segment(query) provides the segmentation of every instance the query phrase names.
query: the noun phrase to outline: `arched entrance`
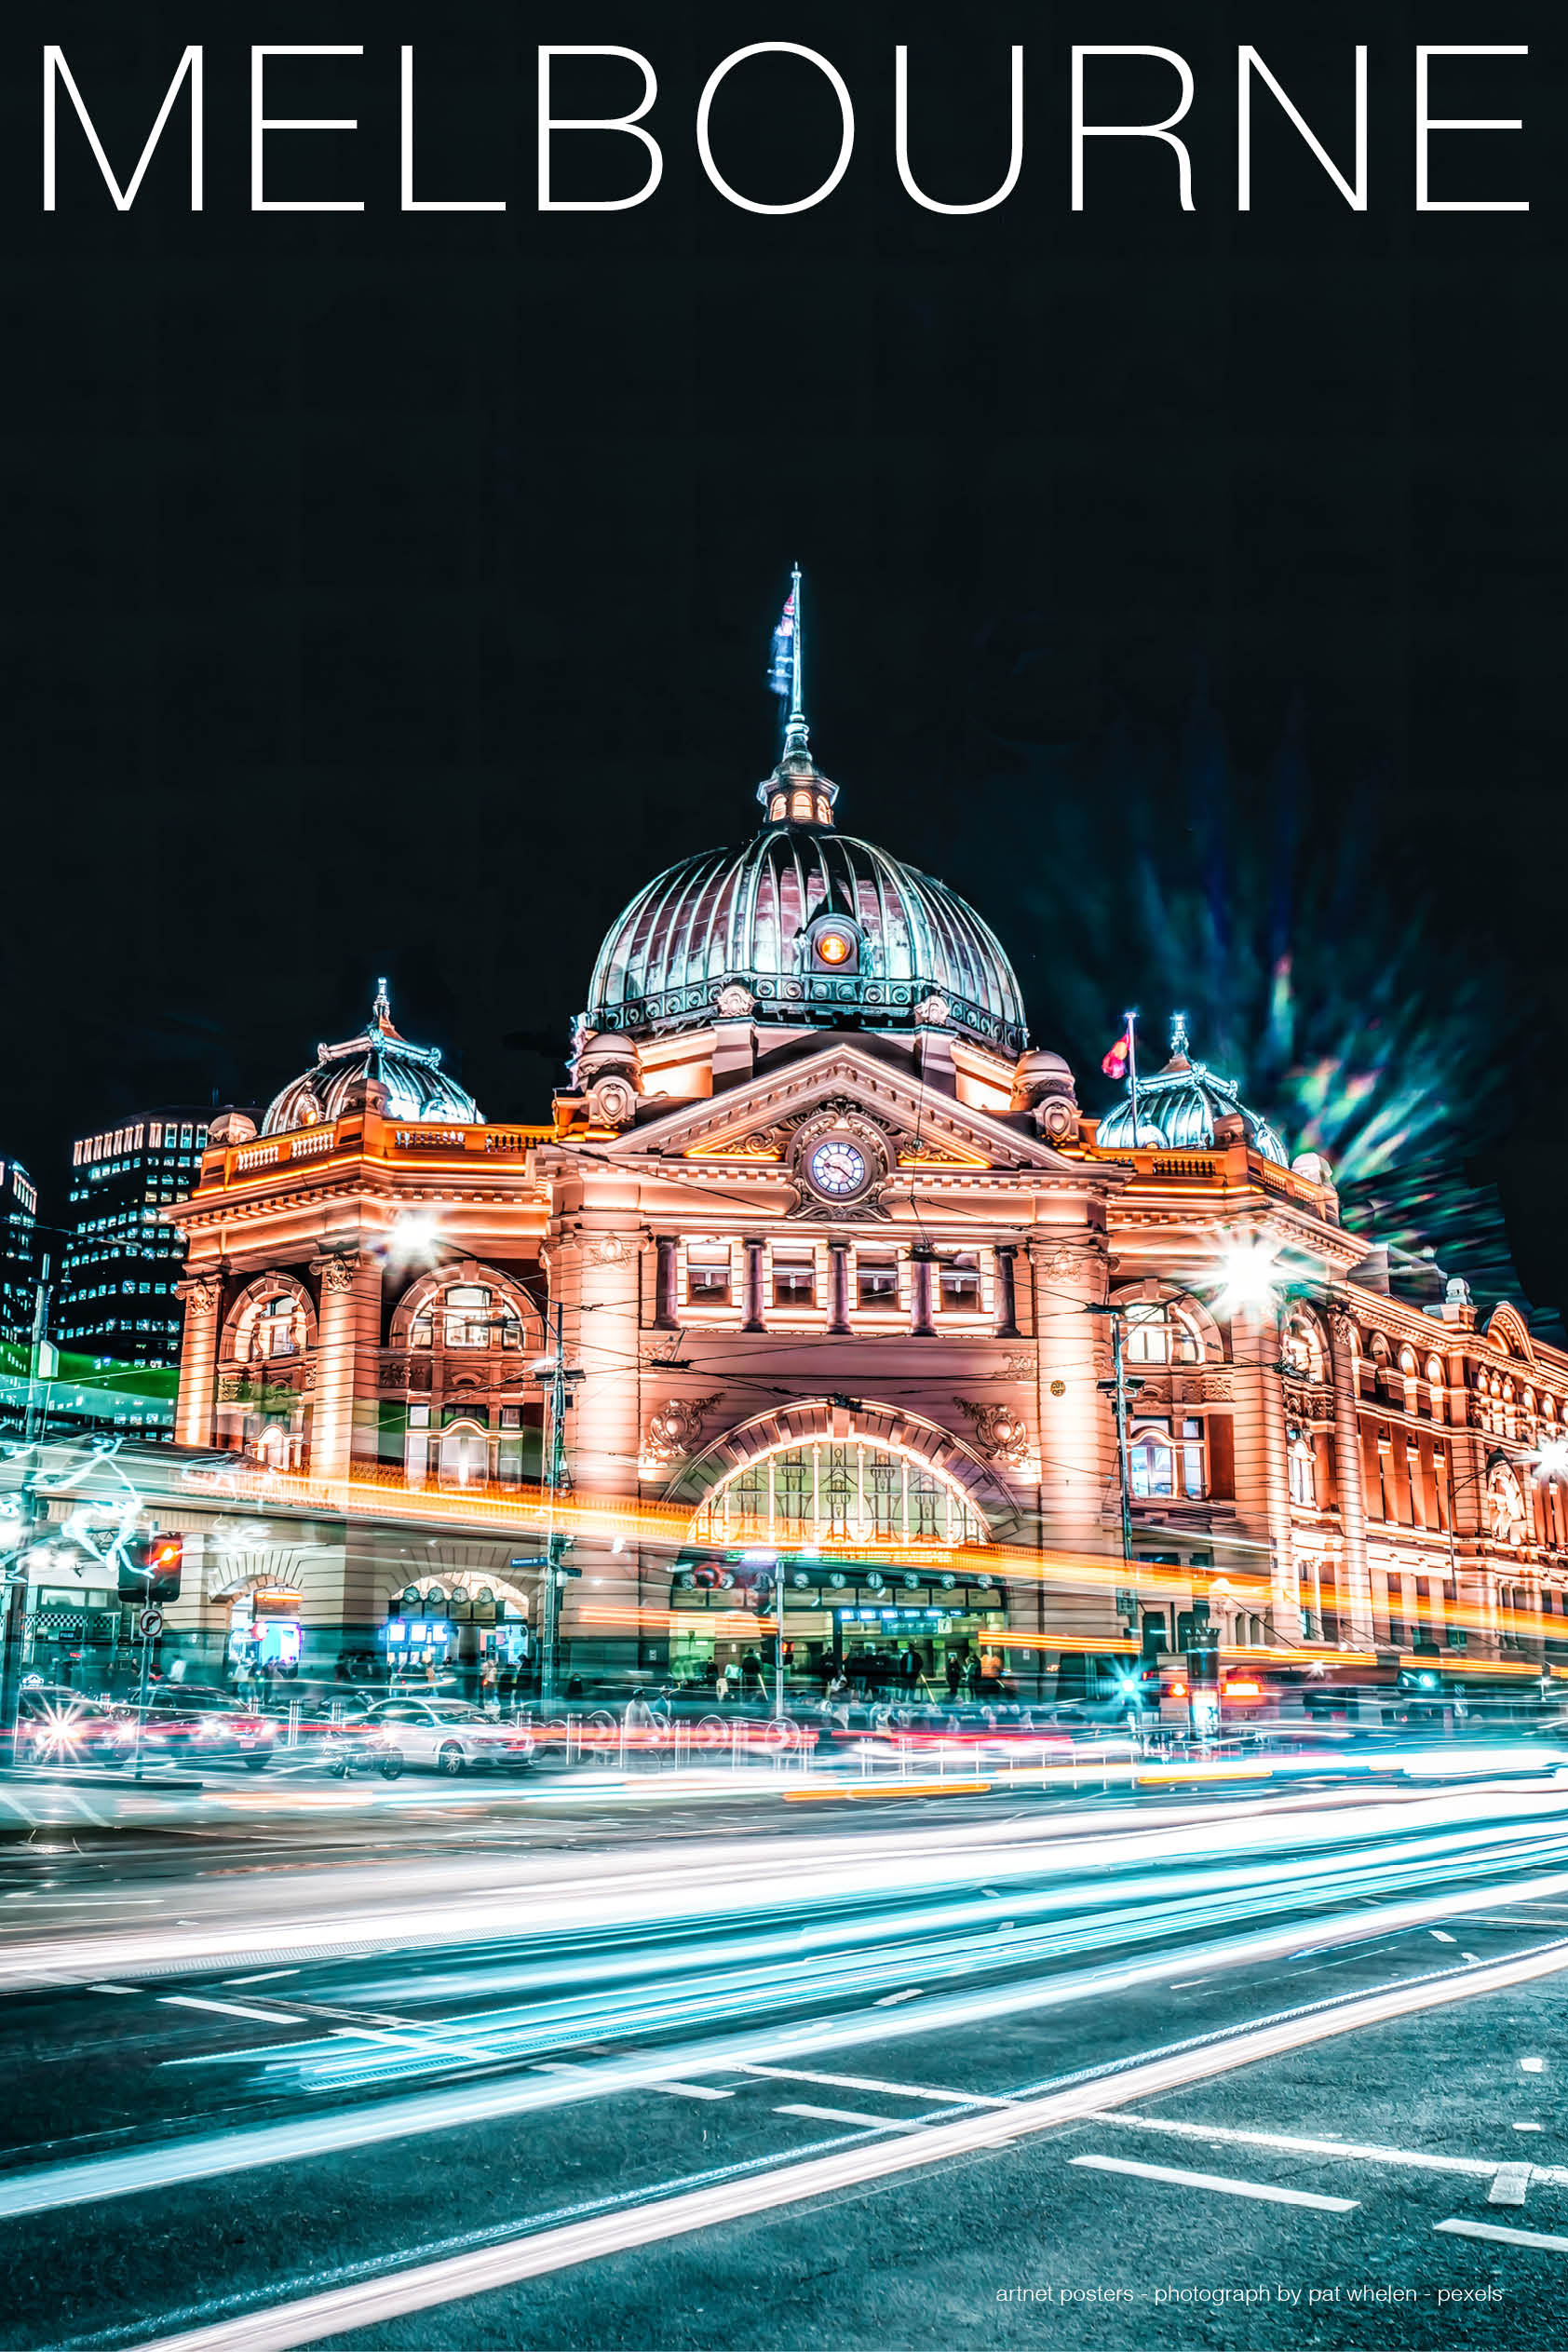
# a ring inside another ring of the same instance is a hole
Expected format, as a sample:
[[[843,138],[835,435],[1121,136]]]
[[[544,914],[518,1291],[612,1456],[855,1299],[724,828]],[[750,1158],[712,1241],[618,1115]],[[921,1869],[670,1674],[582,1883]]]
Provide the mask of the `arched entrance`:
[[[1013,1502],[985,1465],[954,1437],[922,1419],[882,1407],[845,1408],[824,1399],[764,1414],[718,1440],[672,1484],[669,1495],[694,1504],[687,1546],[677,1561],[670,1592],[670,1668],[677,1680],[711,1684],[737,1674],[747,1691],[772,1686],[776,1645],[774,1607],[782,1597],[786,1678],[797,1689],[823,1688],[840,1670],[854,1685],[911,1701],[948,1697],[953,1680],[964,1684],[1003,1648],[1008,1602],[1004,1581],[973,1554],[1016,1520]]]

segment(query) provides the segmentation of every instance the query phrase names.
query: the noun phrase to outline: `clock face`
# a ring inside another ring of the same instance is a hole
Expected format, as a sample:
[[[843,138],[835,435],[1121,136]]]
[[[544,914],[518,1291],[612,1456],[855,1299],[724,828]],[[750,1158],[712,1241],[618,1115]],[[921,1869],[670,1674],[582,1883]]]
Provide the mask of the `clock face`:
[[[812,1183],[822,1194],[841,1197],[855,1194],[864,1183],[867,1173],[866,1160],[858,1148],[845,1137],[831,1137],[818,1143],[809,1156],[808,1170]]]

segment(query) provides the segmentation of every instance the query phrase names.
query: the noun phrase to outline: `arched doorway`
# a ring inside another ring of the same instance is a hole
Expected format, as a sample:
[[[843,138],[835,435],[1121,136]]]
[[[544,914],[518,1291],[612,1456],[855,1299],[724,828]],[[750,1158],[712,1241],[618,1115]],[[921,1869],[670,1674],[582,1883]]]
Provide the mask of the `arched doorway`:
[[[984,1464],[950,1433],[912,1416],[872,1405],[848,1411],[825,1399],[766,1414],[714,1442],[670,1490],[695,1506],[670,1592],[670,1669],[678,1681],[713,1685],[737,1675],[746,1693],[771,1687],[776,1668],[777,1604],[782,1600],[786,1681],[801,1692],[824,1687],[841,1669],[853,1685],[908,1701],[946,1700],[953,1684],[1004,1669],[1008,1597],[1004,1578],[975,1548],[992,1544],[1001,1519],[1012,1533],[1012,1502]]]

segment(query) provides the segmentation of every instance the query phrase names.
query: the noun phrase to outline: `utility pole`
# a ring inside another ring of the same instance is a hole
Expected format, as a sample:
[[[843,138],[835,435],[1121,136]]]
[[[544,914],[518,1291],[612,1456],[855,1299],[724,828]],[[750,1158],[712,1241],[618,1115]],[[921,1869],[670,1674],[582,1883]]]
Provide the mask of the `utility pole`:
[[[1129,1413],[1131,1401],[1144,1385],[1136,1377],[1129,1379],[1126,1369],[1122,1310],[1111,1304],[1088,1304],[1083,1311],[1110,1318],[1113,1366],[1112,1378],[1096,1383],[1099,1390],[1111,1398],[1116,1428],[1122,1558],[1129,1566],[1133,1561]],[[1139,1632],[1135,1581],[1129,1575],[1129,1588],[1131,1593],[1132,1635],[1136,1638]]]
[[[568,1372],[564,1360],[563,1304],[558,1303],[550,1309],[551,1355],[536,1370],[548,1372],[543,1466],[547,1505],[547,1543],[541,1634],[540,1702],[542,1711],[553,1699],[557,1679],[561,1589],[567,1579],[579,1575],[581,1570],[561,1565],[571,1539],[558,1533],[556,1523],[558,1498],[570,1485],[565,1442],[565,1419],[572,1382],[581,1377],[580,1372]]]
[[[556,1656],[559,1617],[558,1540],[556,1526],[557,1495],[565,1481],[564,1418],[566,1399],[563,1345],[563,1305],[559,1302],[550,1309],[552,1347],[547,1405],[544,1460],[547,1504],[547,1539],[541,1636],[540,1702],[542,1712],[553,1702],[556,1675]]]

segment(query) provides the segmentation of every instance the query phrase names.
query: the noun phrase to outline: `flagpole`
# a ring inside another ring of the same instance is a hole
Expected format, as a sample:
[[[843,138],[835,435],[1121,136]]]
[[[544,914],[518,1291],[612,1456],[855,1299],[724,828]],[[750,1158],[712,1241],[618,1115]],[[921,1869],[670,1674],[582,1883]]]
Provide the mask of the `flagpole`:
[[[1134,1009],[1124,1016],[1129,1045],[1129,1066],[1132,1124],[1132,1138],[1134,1149],[1138,1148],[1141,1139],[1141,1125],[1139,1112],[1135,1031],[1137,1014]]]

